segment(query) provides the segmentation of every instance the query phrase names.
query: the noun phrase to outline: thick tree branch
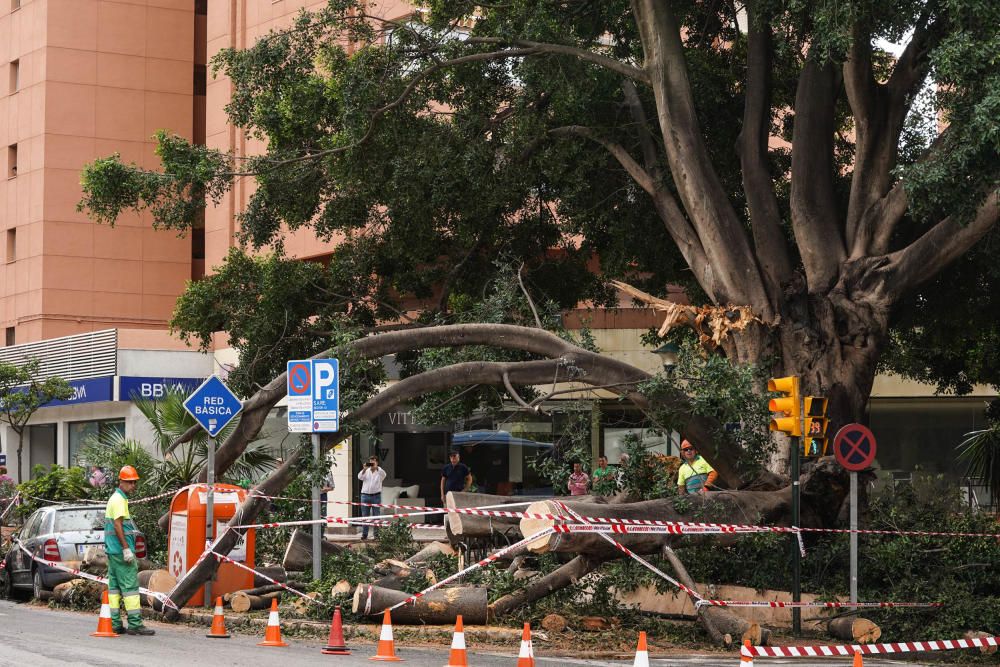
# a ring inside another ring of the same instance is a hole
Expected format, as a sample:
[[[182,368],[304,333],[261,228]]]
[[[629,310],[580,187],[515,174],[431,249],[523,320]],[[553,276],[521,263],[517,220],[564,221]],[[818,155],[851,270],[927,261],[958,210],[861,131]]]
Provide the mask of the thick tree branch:
[[[903,183],[899,180],[887,194],[866,210],[858,228],[859,232],[854,245],[855,249],[850,259],[858,259],[865,255],[882,255],[888,251],[892,235],[898,223],[905,215],[908,205],[908,200]]]
[[[964,226],[951,217],[945,218],[907,247],[888,256],[889,262],[887,269],[894,278],[886,282],[897,298],[930,279],[966,252],[995,226],[1000,216],[1000,190],[994,190],[985,199],[973,220]]]
[[[833,145],[835,129],[835,106],[838,81],[834,67],[830,64],[821,65],[809,58],[802,69],[796,94],[793,139],[791,181],[791,208],[793,229],[805,270],[809,291],[814,293],[827,291],[836,281],[839,266],[846,257],[845,246],[838,223],[836,201],[833,190],[834,174]]]
[[[582,126],[566,126],[550,130],[551,134],[558,136],[574,135],[586,138],[601,146],[615,158],[638,185],[650,195],[661,219],[688,264],[692,269],[704,290],[714,300],[719,298],[718,278],[695,231],[683,214],[673,196],[663,183],[656,180],[649,171],[643,168],[622,145],[599,135],[590,128]]]
[[[470,37],[465,43],[472,44],[488,44],[507,45],[519,49],[528,49],[536,53],[541,53],[571,56],[580,60],[592,63],[637,81],[648,83],[648,75],[640,68],[593,51],[568,45],[538,42],[527,40],[506,40],[494,37]]]
[[[791,276],[791,265],[785,238],[781,228],[781,216],[767,160],[768,144],[771,134],[771,88],[772,32],[759,10],[757,2],[747,3],[749,16],[747,70],[743,124],[738,143],[745,195],[747,199],[754,242],[768,291],[775,302],[781,293],[781,286]]]
[[[656,101],[657,117],[670,171],[680,199],[704,249],[710,273],[716,282],[713,299],[718,303],[740,303],[749,305],[766,320],[771,320],[776,311],[767,293],[758,263],[742,221],[738,217],[716,172],[700,130],[687,71],[680,29],[670,4],[659,0],[631,0],[644,52],[644,65]],[[700,279],[702,267],[691,265]]]
[[[622,91],[632,119],[636,126],[643,157],[644,166],[655,182],[663,184],[663,170],[661,166],[655,140],[653,135],[640,97],[633,81],[627,79],[622,82]]]

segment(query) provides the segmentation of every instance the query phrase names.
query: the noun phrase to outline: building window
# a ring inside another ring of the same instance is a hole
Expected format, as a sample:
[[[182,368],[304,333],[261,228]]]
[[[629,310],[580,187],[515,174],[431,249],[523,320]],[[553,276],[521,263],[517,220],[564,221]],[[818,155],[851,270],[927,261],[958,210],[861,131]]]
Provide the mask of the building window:
[[[208,0],[195,0],[195,15],[207,15],[207,10]]]
[[[16,228],[7,229],[6,240],[6,262],[9,263],[16,261],[17,257],[16,238]]]
[[[19,79],[19,60],[15,60],[10,63],[9,70],[9,93],[12,94],[18,91],[20,86]]]
[[[11,346],[15,345],[15,327],[7,327],[5,331],[5,346]]]
[[[17,144],[13,144],[8,147],[8,160],[7,164],[8,172],[8,178],[13,178],[17,176],[18,166],[18,151]]]
[[[111,419],[68,423],[68,429],[69,455],[68,460],[70,465],[86,465],[85,461],[79,461],[79,452],[81,448],[94,442],[111,440],[118,441],[125,440],[125,419]]]
[[[57,460],[56,424],[43,424],[28,427],[29,449],[29,464],[31,472],[30,476],[33,480],[37,476],[35,466],[44,466],[40,474],[48,473]]]
[[[17,10],[20,9],[21,4],[21,0],[11,0],[11,10],[12,12]]]

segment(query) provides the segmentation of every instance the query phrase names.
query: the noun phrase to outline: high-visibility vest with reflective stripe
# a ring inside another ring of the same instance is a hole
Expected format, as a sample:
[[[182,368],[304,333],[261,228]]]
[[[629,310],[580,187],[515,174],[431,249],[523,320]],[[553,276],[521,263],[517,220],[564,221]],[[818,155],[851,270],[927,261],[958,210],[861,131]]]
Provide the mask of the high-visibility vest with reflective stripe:
[[[110,555],[122,555],[123,548],[115,532],[114,523],[116,518],[123,518],[123,530],[129,550],[135,551],[135,537],[138,531],[130,516],[127,495],[119,488],[113,493],[106,506],[105,525],[104,529],[106,553]]]

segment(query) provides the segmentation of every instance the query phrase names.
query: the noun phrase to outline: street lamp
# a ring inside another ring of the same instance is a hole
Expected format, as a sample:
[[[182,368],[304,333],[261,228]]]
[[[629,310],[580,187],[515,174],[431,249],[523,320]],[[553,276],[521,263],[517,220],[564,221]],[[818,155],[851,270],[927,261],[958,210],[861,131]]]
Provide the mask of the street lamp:
[[[670,343],[666,343],[661,346],[652,352],[660,357],[664,370],[669,375],[673,375],[675,369],[678,361],[679,348],[676,344]]]

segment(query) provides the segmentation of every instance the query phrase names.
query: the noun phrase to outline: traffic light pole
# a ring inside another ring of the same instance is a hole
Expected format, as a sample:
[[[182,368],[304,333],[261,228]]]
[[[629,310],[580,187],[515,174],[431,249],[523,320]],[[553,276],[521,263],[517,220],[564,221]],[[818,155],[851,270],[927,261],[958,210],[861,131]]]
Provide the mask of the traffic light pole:
[[[798,528],[800,520],[800,446],[805,439],[792,436],[791,441],[791,469],[792,485],[791,508],[792,517],[791,522],[793,528]],[[800,552],[798,547],[799,533],[790,532],[793,582],[792,592],[793,602],[801,602],[801,571]],[[792,625],[793,635],[797,637],[801,636],[801,609],[793,606],[792,613]]]

